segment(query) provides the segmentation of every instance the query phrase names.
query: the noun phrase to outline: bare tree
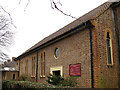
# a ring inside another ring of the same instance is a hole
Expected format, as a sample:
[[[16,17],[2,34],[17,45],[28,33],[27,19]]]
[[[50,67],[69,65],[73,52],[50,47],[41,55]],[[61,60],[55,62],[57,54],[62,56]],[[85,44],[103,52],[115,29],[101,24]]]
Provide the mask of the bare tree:
[[[3,61],[9,58],[9,57],[6,52],[5,52],[12,43],[13,38],[12,38],[14,33],[12,32],[14,32],[13,29],[14,27],[15,29],[15,27],[12,20],[11,15],[5,10],[4,9],[1,5],[0,7],[0,60]]]

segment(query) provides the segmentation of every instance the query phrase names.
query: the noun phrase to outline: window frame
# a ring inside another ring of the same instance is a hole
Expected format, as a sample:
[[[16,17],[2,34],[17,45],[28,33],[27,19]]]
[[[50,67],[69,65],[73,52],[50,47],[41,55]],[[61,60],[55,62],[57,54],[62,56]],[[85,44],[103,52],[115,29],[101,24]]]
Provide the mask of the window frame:
[[[45,51],[43,52],[41,52],[40,57],[40,76],[41,78],[45,77],[45,62],[46,58],[44,57],[46,57],[45,53],[46,55]]]

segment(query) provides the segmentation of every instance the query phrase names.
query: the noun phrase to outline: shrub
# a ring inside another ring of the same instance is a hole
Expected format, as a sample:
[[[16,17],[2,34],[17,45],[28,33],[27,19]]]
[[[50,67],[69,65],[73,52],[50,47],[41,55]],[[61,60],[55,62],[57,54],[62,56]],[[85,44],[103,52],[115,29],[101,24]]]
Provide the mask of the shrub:
[[[46,77],[48,78],[46,81],[51,84],[54,85],[56,85],[64,87],[65,86],[74,87],[78,84],[77,83],[76,77],[67,77],[66,79],[60,76],[55,76],[51,74],[50,75]]]
[[[31,81],[31,77],[27,76],[29,75],[22,74],[22,75],[18,77],[18,81]]]
[[[66,77],[68,78],[64,79],[65,80],[61,82],[62,86],[67,86],[74,87],[78,84],[77,83],[76,77]]]
[[[46,81],[51,84],[54,85],[59,85],[61,82],[62,80],[63,82],[64,78],[60,76],[56,76],[51,74],[48,74],[51,76],[47,76],[48,79]]]
[[[32,90],[35,89],[39,88],[37,89],[42,88],[56,88],[54,86],[46,84],[33,82],[29,81],[12,81],[8,80],[10,81],[7,80],[5,81],[3,81],[2,84],[2,88],[6,90],[6,89],[13,88],[21,88],[19,89],[23,88],[22,89],[28,88],[32,88]]]
[[[3,89],[10,88],[10,85],[8,85],[8,82],[10,82],[10,80],[7,80],[2,82],[2,87]]]

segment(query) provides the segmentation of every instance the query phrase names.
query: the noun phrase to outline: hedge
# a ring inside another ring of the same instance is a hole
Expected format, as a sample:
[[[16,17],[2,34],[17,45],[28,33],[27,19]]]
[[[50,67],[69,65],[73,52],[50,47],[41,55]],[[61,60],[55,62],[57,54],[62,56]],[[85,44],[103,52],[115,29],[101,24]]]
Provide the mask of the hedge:
[[[6,80],[2,82],[2,87],[3,89],[16,88],[22,88],[20,89],[24,88],[28,88],[26,89],[31,88],[33,89],[31,90],[35,89],[42,88],[58,88],[54,86],[49,84],[38,83],[29,81],[16,81]]]

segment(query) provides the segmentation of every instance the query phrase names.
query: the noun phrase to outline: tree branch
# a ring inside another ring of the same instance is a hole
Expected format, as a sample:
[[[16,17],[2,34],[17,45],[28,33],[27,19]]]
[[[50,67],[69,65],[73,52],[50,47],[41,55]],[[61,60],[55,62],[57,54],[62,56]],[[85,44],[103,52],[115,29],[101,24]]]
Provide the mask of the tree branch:
[[[1,5],[0,7],[4,12],[8,14],[10,19],[10,23],[16,28],[17,28],[13,23],[12,17],[11,17],[10,13],[8,13]]]
[[[9,59],[8,55],[4,53],[0,50],[0,59],[3,61]]]
[[[55,0],[50,0],[52,9],[56,9],[57,10],[63,14],[72,18],[76,19],[78,19],[70,14],[67,14],[60,9],[58,8],[57,4],[61,5],[61,6],[63,5],[59,2],[61,1],[59,0],[60,1],[56,3],[56,2],[53,1]]]
[[[28,1],[24,9],[24,13],[25,12],[30,2],[30,0],[28,0]]]
[[[4,29],[8,24],[9,23],[6,24],[0,28],[0,30]]]

